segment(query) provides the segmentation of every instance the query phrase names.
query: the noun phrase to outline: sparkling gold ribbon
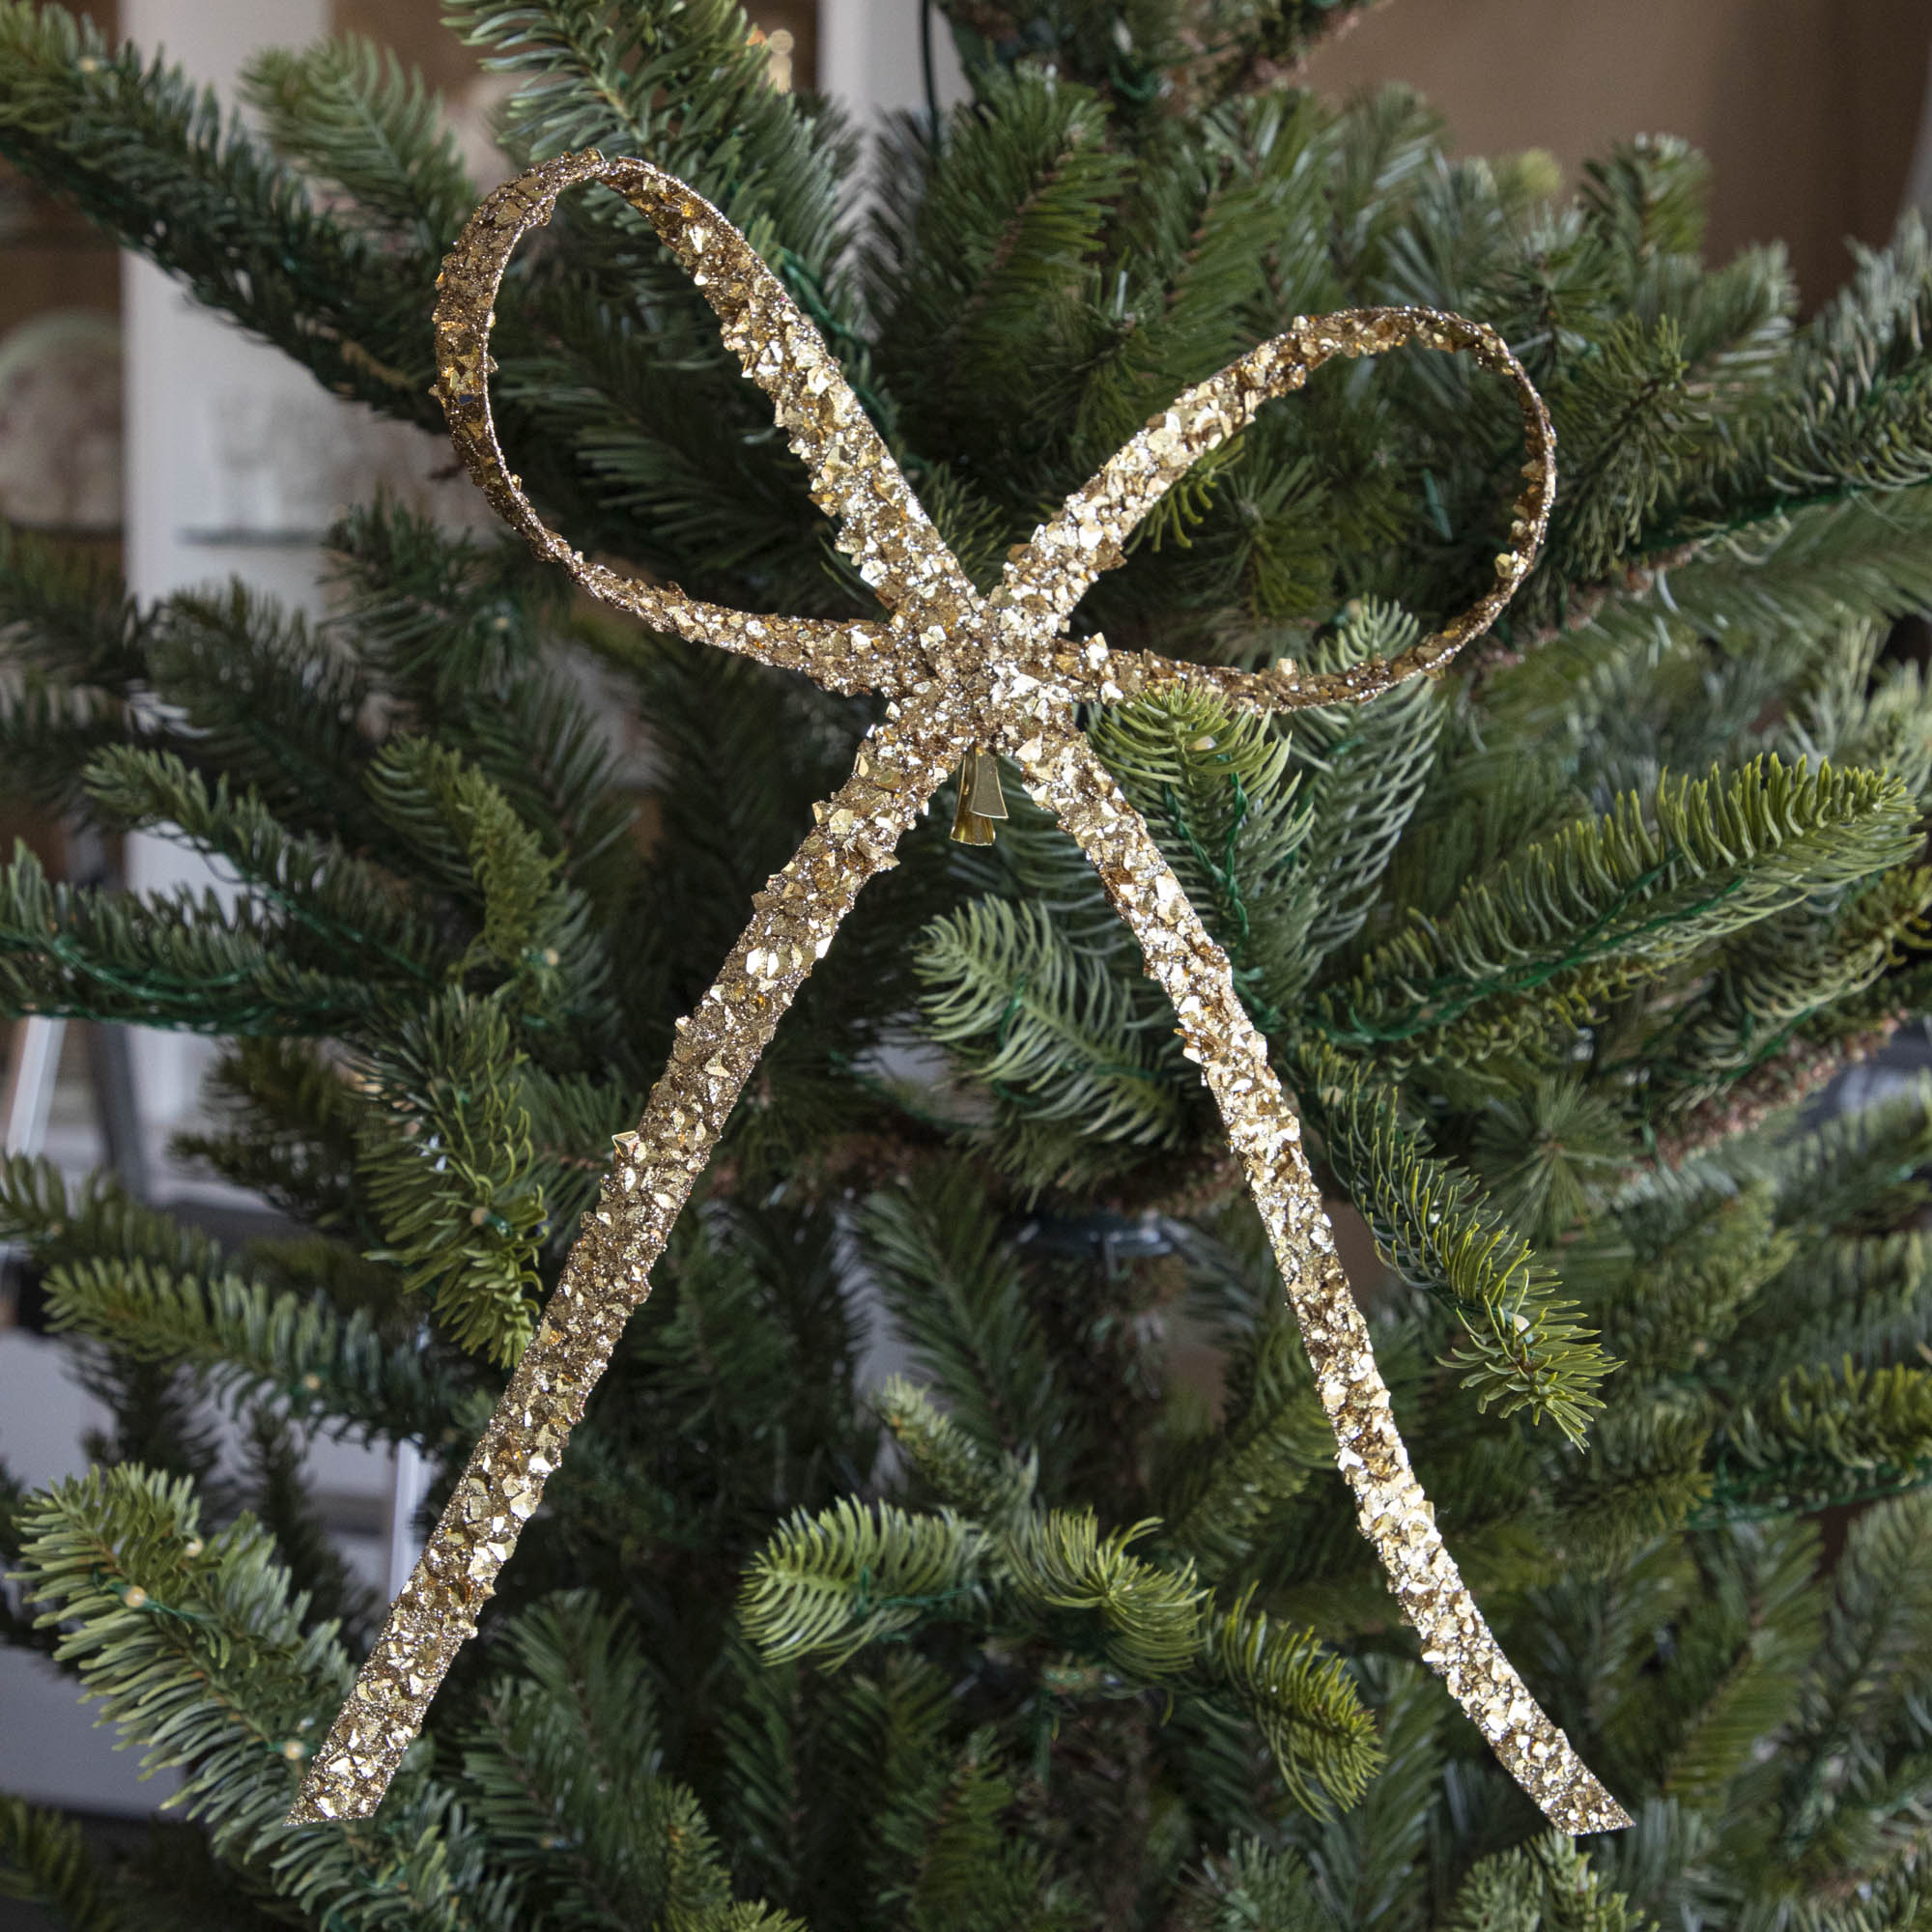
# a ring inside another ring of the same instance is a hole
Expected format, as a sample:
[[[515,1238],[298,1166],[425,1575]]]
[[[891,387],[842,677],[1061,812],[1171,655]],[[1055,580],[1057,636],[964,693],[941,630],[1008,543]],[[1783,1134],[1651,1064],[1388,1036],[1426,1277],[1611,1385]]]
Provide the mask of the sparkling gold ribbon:
[[[897,842],[954,769],[972,789],[961,810],[991,833],[979,761],[988,752],[1013,759],[1029,791],[1081,845],[1171,1001],[1265,1219],[1359,1518],[1429,1662],[1529,1796],[1567,1833],[1603,1832],[1630,1821],[1528,1693],[1463,1584],[1414,1476],[1300,1145],[1299,1125],[1233,984],[1230,969],[1147,830],[1079,731],[1075,707],[1184,687],[1248,712],[1362,700],[1443,664],[1492,621],[1530,568],[1547,525],[1554,479],[1553,434],[1534,386],[1492,328],[1413,307],[1360,309],[1297,321],[1160,412],[1012,555],[997,587],[981,597],[941,540],[816,331],[739,233],[690,187],[642,161],[585,153],[547,163],[495,192],[478,210],[444,266],[436,316],[440,394],[469,469],[503,518],[598,597],[665,630],[889,700],[842,785],[789,863],[766,884],[718,980],[687,1019],[636,1133],[627,1134],[534,1337],[302,1787],[292,1823],[372,1814],[540,1493],[745,1083],[785,1009],[870,876],[891,867]],[[1112,651],[1100,638],[1068,639],[1065,622],[1097,574],[1119,563],[1134,526],[1191,467],[1330,357],[1378,354],[1406,342],[1467,354],[1515,386],[1530,455],[1492,588],[1468,611],[1397,658],[1318,674],[1286,663],[1256,673]],[[748,615],[589,562],[539,519],[497,446],[487,384],[493,303],[512,248],[570,185],[594,180],[641,213],[721,318],[724,341],[767,394],[847,553],[889,614],[884,622]]]

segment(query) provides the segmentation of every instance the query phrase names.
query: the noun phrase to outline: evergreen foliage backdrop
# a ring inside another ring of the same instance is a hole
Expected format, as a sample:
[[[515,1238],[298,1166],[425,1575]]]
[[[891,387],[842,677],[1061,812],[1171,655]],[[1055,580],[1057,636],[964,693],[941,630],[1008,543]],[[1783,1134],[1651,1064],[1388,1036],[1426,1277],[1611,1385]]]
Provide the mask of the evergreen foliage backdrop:
[[[235,588],[145,603],[17,532],[0,549],[0,774],[40,804],[109,830],[164,829],[241,877],[240,902],[70,890],[20,852],[0,877],[0,1003],[219,1036],[219,1126],[184,1150],[306,1231],[231,1250],[116,1189],[16,1159],[0,1174],[0,1235],[29,1249],[79,1370],[116,1416],[90,1476],[37,1495],[0,1480],[1,1637],[41,1652],[184,1793],[143,1852],[105,1864],[61,1816],[0,1799],[0,1884],[77,1932],[165,1926],[1020,1932],[1932,1925],[1932,1251],[1923,1233],[1932,1092],[1807,1127],[1804,1099],[1927,1005],[1932,698],[1888,627],[1932,598],[1932,247],[1912,222],[1802,326],[1780,250],[1700,259],[1701,160],[1665,138],[1607,154],[1567,201],[1534,156],[1451,163],[1426,105],[1395,91],[1332,109],[1293,86],[1293,60],[1348,0],[950,0],[974,99],[941,125],[910,116],[868,156],[830,104],[781,97],[724,0],[451,0],[451,26],[521,81],[501,132],[516,163],[593,143],[684,175],[745,230],[816,321],[953,549],[980,579],[1154,409],[1300,312],[1415,301],[1493,321],[1551,403],[1563,468],[1549,551],[1496,637],[1443,679],[1264,726],[1184,699],[1094,717],[1093,734],[1221,940],[1308,1124],[1323,1185],[1372,1228],[1385,1272],[1362,1288],[1418,1470],[1507,1650],[1638,1823],[1586,1846],[1550,1837],[1415,1657],[1350,1516],[1295,1334],[1194,1069],[1075,849],[1023,803],[991,849],[950,847],[943,804],[809,983],[407,1771],[375,1822],[289,1833],[278,1822],[379,1612],[320,1533],[299,1453],[316,1433],[419,1443],[445,1478],[463,1460],[671,1035],[866,724],[864,706],[580,610],[512,543],[454,539],[390,502],[360,506],[331,533],[331,612],[313,623]],[[246,124],[137,49],[105,46],[60,10],[0,4],[0,152],[335,390],[433,429],[429,320],[436,266],[477,196],[421,87],[368,45],[334,43],[256,62]],[[1246,664],[1387,654],[1487,581],[1517,450],[1506,399],[1437,357],[1329,368],[1173,497],[1075,618],[1120,644]],[[504,284],[495,386],[511,458],[575,543],[743,608],[839,614],[868,606],[697,298],[614,198],[575,199]],[[641,840],[571,655],[646,720],[661,756],[659,834]],[[911,1373],[861,1385],[868,1306],[903,1335]],[[205,1403],[241,1417],[241,1456],[217,1451]]]

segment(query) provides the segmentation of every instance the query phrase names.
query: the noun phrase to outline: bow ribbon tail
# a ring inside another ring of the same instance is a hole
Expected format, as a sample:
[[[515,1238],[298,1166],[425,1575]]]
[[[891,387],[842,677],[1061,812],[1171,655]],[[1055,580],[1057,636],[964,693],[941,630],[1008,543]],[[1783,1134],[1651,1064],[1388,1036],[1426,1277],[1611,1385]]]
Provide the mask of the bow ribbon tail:
[[[418,1561],[302,1784],[287,1822],[298,1824],[373,1816],[456,1652],[475,1631],[477,1617],[632,1315],[649,1293],[651,1269],[777,1025],[869,878],[895,866],[897,840],[924,810],[947,773],[952,751],[923,749],[925,730],[886,723],[869,732],[847,782],[817,811],[818,823],[787,865],[753,898],[753,914],[711,990],[678,1028],[676,1044],[636,1131],[616,1136],[616,1158],[543,1316]]]
[[[1236,996],[1227,956],[1205,927],[1139,814],[1080,734],[1063,727],[1022,762],[1028,790],[1082,847],[1179,1015],[1187,1057],[1202,1067],[1263,1215],[1337,1441],[1339,1465],[1354,1496],[1359,1525],[1378,1554],[1406,1619],[1419,1634],[1424,1658],[1444,1681],[1505,1766],[1556,1827],[1574,1834],[1622,1828],[1632,1821],[1533,1698],[1495,1640],[1444,1546],[1431,1505],[1413,1475],[1363,1319],[1335,1254],[1334,1238],[1300,1144],[1300,1124],[1269,1063],[1266,1046]]]

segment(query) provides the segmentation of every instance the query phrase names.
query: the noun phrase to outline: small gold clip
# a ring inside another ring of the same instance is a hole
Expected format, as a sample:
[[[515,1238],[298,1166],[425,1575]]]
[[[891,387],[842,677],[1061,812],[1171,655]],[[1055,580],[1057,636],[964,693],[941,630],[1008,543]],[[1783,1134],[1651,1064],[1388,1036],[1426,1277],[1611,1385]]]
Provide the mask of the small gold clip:
[[[961,764],[958,784],[958,799],[951,838],[957,842],[976,845],[991,844],[996,835],[994,821],[1007,819],[1009,814],[1000,780],[997,756],[977,747],[966,753]]]

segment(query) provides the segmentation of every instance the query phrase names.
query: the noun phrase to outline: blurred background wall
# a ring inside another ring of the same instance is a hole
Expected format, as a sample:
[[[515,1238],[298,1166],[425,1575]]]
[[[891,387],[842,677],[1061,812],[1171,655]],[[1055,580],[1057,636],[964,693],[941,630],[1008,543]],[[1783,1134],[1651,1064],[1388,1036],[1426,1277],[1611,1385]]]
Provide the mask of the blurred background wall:
[[[1534,147],[1552,152],[1574,181],[1582,160],[1634,132],[1677,133],[1705,151],[1714,166],[1710,252],[1721,259],[1747,242],[1784,239],[1808,303],[1824,298],[1844,276],[1846,237],[1877,244],[1889,238],[1914,167],[1932,60],[1932,0],[1388,0],[1313,56],[1305,78],[1330,93],[1399,79],[1417,88],[1445,115],[1459,156]]]

